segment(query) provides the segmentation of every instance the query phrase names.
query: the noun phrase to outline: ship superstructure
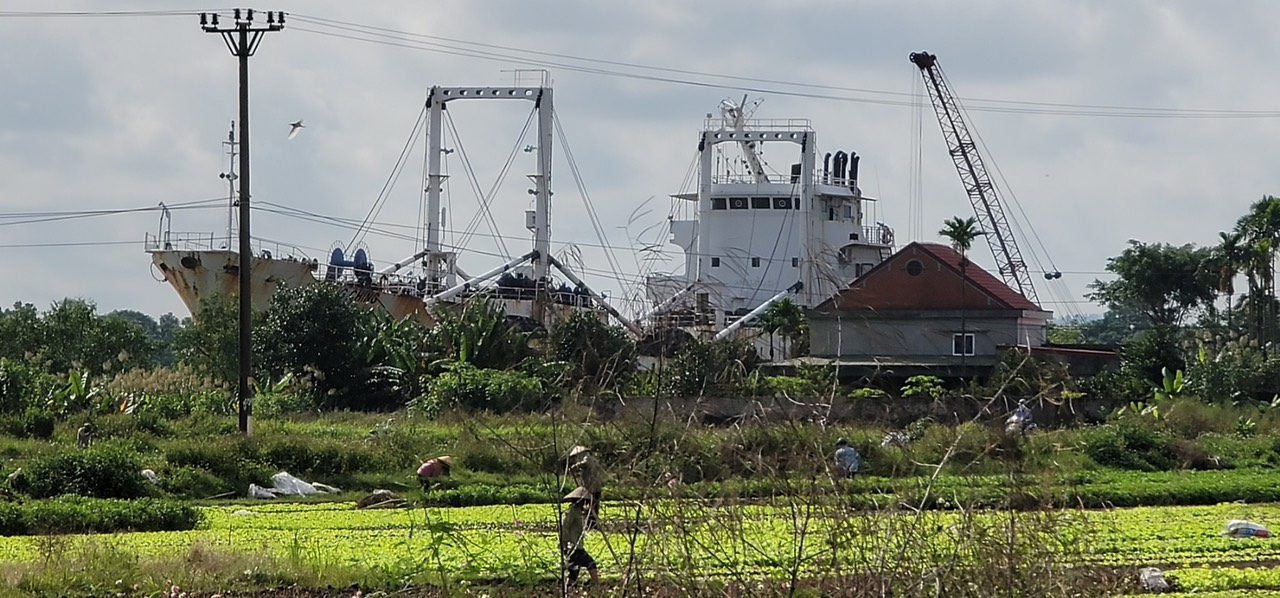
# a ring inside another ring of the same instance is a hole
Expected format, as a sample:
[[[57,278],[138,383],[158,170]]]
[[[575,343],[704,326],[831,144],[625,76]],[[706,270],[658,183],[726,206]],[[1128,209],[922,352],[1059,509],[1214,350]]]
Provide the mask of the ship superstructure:
[[[698,140],[699,179],[696,190],[672,196],[696,206],[697,219],[671,219],[671,241],[685,252],[683,273],[648,276],[645,293],[655,306],[646,319],[655,323],[714,332],[722,338],[736,329],[735,323],[752,319],[773,302],[787,296],[804,309],[819,304],[888,256],[893,250],[893,230],[882,223],[866,224],[869,205],[876,200],[864,196],[858,185],[859,157],[854,152],[836,151],[819,155],[817,133],[807,119],[750,119],[744,103],[722,102],[718,118],[709,114]],[[769,172],[763,151],[768,146],[771,156],[788,149],[794,157],[784,173]]]

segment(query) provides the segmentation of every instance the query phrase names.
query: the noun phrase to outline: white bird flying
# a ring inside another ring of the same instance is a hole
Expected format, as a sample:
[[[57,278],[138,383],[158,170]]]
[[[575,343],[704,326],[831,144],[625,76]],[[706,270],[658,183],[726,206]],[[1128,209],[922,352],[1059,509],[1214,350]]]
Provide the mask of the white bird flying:
[[[292,139],[296,137],[300,131],[305,126],[301,120],[291,123],[291,128],[288,134],[287,138]]]

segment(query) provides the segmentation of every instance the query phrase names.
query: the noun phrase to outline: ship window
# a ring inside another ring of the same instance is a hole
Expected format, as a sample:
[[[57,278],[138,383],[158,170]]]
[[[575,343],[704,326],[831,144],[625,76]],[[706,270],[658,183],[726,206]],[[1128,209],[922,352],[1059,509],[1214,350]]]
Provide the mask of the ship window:
[[[783,210],[791,208],[791,198],[777,197],[779,198],[773,198],[773,208],[776,209],[783,209]]]
[[[794,209],[799,210],[800,208],[800,202],[799,198],[793,198],[792,200],[794,208]]]
[[[859,263],[856,267],[856,275],[860,277],[870,270],[874,267],[874,263]]]
[[[751,260],[751,266],[754,267],[760,267],[761,263],[761,258],[757,257],[752,257]]]
[[[728,199],[730,209],[739,210],[743,210],[748,209],[749,202],[747,197],[732,197]]]
[[[918,260],[912,260],[907,263],[906,268],[906,272],[911,276],[919,276],[923,271],[923,264]]]
[[[970,356],[975,355],[975,335],[971,333],[957,333],[953,335],[953,355],[957,356],[964,355]]]
[[[791,264],[793,268],[798,268],[799,266],[799,259],[798,257],[795,257],[791,258]]]
[[[768,197],[751,197],[751,209],[770,209],[770,202]]]
[[[853,219],[853,213],[852,206],[846,205],[843,208],[843,217],[846,219]]]
[[[711,199],[711,209],[716,210],[726,210],[726,199],[718,197]]]
[[[720,258],[718,257],[712,257],[711,260],[711,267],[719,267],[720,265]]]

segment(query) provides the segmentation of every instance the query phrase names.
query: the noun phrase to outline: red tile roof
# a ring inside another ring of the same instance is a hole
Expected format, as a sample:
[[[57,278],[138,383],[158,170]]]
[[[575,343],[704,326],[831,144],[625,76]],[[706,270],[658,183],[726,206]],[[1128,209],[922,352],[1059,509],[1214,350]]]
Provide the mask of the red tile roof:
[[[1042,311],[1041,308],[969,259],[965,272],[966,278],[973,284],[1005,304],[1011,309]],[[956,272],[960,273],[960,267],[963,256],[949,246],[935,243],[915,242],[903,248],[903,250],[912,245],[916,245]]]

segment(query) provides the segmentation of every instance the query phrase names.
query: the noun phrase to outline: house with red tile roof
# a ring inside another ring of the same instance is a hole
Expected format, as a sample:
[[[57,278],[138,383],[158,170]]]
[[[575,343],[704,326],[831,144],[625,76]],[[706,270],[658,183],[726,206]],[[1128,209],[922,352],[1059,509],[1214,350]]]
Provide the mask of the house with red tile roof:
[[[945,377],[984,377],[999,360],[1004,350],[1012,346],[1035,347],[1045,346],[1048,322],[1052,315],[970,260],[961,271],[963,256],[945,244],[912,242],[863,274],[832,298],[810,310],[810,357],[864,371],[864,376],[878,372],[898,378],[923,373]]]

